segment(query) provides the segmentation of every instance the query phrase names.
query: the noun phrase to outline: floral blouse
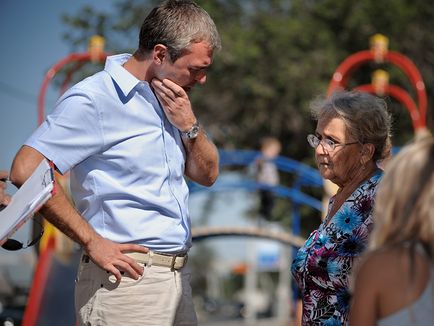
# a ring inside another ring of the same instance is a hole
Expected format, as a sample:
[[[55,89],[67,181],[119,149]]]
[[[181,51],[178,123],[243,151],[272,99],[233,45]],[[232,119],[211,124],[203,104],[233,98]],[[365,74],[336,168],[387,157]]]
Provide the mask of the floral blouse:
[[[382,171],[378,169],[373,176],[358,187],[347,199],[331,219],[327,216],[318,229],[312,232],[302,248],[300,248],[292,264],[291,271],[301,291],[303,304],[303,314],[302,321],[303,325],[346,325],[348,321],[350,295],[348,289],[350,274],[355,258],[359,256],[367,246],[369,234],[373,226],[372,218],[374,199],[379,181],[382,175]],[[329,213],[334,201],[334,197],[331,197],[329,205]]]

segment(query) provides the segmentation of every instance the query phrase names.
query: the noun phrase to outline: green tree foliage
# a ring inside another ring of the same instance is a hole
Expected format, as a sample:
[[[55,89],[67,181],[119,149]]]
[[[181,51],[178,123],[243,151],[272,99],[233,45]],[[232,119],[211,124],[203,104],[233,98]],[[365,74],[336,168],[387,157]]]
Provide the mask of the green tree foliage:
[[[391,50],[398,51],[412,59],[421,71],[428,89],[429,101],[432,97],[434,53],[434,6],[423,0],[392,0],[388,1],[368,0],[349,0],[343,1],[321,0],[197,0],[214,18],[222,37],[223,49],[217,55],[203,90],[193,92],[192,97],[196,112],[219,147],[255,148],[261,136],[270,135],[278,137],[283,143],[283,154],[301,161],[311,162],[312,154],[305,141],[306,134],[311,132],[314,127],[309,114],[309,102],[318,95],[325,94],[330,79],[337,66],[349,55],[369,48],[369,37],[376,33],[381,33],[389,37]],[[134,51],[137,45],[138,33],[142,21],[151,8],[160,1],[119,0],[113,12],[105,13],[89,6],[84,7],[77,15],[64,15],[64,22],[71,27],[65,37],[71,45],[71,50],[76,50],[86,44],[91,35],[98,34],[105,36],[108,52]],[[395,121],[395,145],[401,145],[411,137],[412,131],[411,122],[405,108],[388,98]],[[352,84],[370,83],[370,73],[378,67],[387,69],[391,74],[391,83],[401,86],[414,95],[414,91],[404,75],[389,65],[382,67],[372,64],[361,68],[352,78]],[[432,116],[428,119],[432,125]]]

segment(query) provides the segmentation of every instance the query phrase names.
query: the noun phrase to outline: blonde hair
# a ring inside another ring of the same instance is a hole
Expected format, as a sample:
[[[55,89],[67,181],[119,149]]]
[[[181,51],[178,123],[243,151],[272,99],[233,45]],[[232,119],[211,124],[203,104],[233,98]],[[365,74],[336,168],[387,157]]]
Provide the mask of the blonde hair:
[[[378,249],[382,247],[391,247],[407,243],[414,248],[417,243],[421,243],[428,253],[432,261],[434,250],[434,211],[433,207],[434,199],[434,138],[429,135],[418,139],[413,143],[404,147],[387,165],[378,189],[374,211],[375,224],[370,241],[370,249]]]

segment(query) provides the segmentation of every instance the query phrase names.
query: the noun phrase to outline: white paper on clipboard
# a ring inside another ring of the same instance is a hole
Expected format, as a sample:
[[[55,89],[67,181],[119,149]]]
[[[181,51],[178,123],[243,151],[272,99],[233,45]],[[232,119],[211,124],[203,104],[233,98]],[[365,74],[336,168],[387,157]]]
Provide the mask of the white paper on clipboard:
[[[35,170],[33,173],[12,197],[10,202],[7,207],[0,211],[0,246],[14,233],[52,196],[54,189],[54,175],[53,170],[48,161],[44,159]]]

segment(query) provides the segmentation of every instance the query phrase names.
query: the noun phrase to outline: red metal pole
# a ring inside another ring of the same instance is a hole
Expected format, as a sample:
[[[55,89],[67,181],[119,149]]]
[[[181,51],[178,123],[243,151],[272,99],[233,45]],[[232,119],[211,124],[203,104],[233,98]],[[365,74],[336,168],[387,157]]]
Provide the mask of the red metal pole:
[[[407,110],[410,114],[410,119],[411,117],[413,127],[415,131],[421,128],[424,128],[425,126],[421,120],[421,116],[417,108],[417,106],[413,100],[405,90],[397,86],[390,85],[385,88],[385,94],[387,94],[399,101]],[[356,90],[358,90],[374,94],[376,93],[374,87],[370,84],[366,84],[355,87]]]
[[[55,245],[55,238],[50,238],[44,251],[40,254],[36,268],[33,278],[27,303],[22,322],[22,326],[32,326],[36,325],[38,315],[40,310],[41,300],[43,294],[51,265],[52,261],[52,257]]]
[[[421,123],[426,126],[427,94],[426,93],[425,85],[419,71],[412,61],[403,55],[399,53],[390,51],[386,56],[387,60],[393,63],[404,71],[409,78],[413,86],[416,91],[418,99],[418,105],[420,116]]]
[[[410,114],[415,131],[426,127],[427,96],[425,86],[422,77],[417,68],[410,59],[397,52],[388,51],[384,59],[400,68],[407,76],[416,91],[418,102],[418,106],[405,91],[397,86],[389,85],[388,90],[389,94],[395,98],[404,105]],[[367,50],[358,52],[346,58],[338,67],[333,75],[332,79],[329,84],[327,94],[331,95],[336,89],[345,88],[350,77],[353,71],[357,69],[361,65],[375,60],[374,53]],[[370,85],[363,85],[356,88],[360,90],[365,89],[375,94]]]

